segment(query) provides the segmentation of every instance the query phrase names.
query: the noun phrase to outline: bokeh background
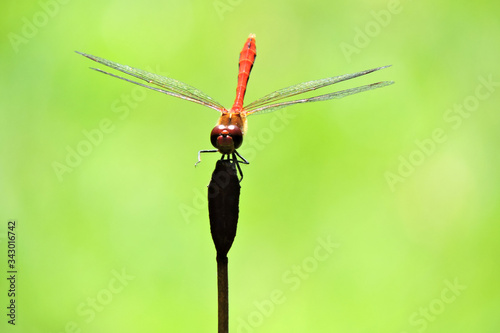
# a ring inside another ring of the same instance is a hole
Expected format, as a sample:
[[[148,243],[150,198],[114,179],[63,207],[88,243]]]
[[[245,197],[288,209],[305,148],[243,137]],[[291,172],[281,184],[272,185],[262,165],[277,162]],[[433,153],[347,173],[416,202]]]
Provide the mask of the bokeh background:
[[[499,158],[500,34],[499,4],[491,1],[452,1],[428,2],[404,0],[335,2],[218,0],[214,1],[96,1],[46,0],[26,2],[8,0],[1,3],[0,149],[1,332],[216,332],[217,324],[215,251],[209,232],[206,189],[217,155],[207,155],[195,170],[196,151],[211,148],[208,135],[218,116],[213,110],[138,87],[88,70],[97,64],[73,52],[79,50],[181,80],[195,86],[229,107],[234,99],[238,55],[249,33],[257,34],[257,58],[247,92],[247,102],[291,84],[392,64],[391,68],[325,89],[324,93],[384,80],[396,80],[396,85],[339,100],[296,106],[274,113],[249,118],[249,133],[240,152],[252,162],[244,168],[238,234],[229,255],[230,325],[231,332],[499,332],[500,291],[499,278]],[[17,219],[17,326],[7,325],[6,236],[8,219]]]

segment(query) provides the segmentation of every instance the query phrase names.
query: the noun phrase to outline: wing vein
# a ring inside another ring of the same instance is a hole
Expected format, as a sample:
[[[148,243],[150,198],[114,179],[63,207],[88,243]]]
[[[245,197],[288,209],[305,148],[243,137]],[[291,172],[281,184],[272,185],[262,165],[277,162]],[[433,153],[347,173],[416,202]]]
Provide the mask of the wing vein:
[[[98,71],[129,82],[176,97],[195,102],[199,104],[207,106],[217,110],[224,110],[223,106],[212,98],[198,89],[180,81],[143,70],[114,62],[100,57],[76,51],[77,53],[86,57],[99,63],[127,74],[151,84],[161,87],[163,89],[159,89],[127,79],[105,71],[94,68],[92,68]]]
[[[272,112],[287,106],[296,104],[312,102],[321,101],[332,99],[337,99],[352,95],[358,93],[371,90],[378,88],[384,87],[390,85],[394,83],[393,81],[383,81],[375,83],[358,87],[335,92],[331,93],[308,98],[296,100],[282,102],[263,106],[247,111],[247,115],[253,114],[258,112],[259,114],[264,113]]]
[[[314,90],[364,75],[389,67],[388,65],[351,74],[347,74],[328,78],[304,82],[281,89],[269,94],[253,102],[244,107],[244,110],[252,113],[262,109],[264,106],[283,99]]]

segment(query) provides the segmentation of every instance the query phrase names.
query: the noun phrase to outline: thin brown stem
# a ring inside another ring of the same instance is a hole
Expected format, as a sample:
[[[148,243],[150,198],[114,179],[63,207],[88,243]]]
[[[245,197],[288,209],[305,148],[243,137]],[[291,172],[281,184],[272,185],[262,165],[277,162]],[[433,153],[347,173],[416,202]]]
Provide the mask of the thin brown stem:
[[[218,292],[218,333],[228,333],[228,324],[229,320],[228,307],[228,261],[227,256],[217,256],[217,270]]]

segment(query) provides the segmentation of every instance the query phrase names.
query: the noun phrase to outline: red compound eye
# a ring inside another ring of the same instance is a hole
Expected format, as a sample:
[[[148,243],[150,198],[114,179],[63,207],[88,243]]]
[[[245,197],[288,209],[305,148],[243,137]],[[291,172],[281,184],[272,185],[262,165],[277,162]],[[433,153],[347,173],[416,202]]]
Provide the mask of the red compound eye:
[[[211,133],[210,138],[212,145],[220,151],[221,153],[226,154],[232,153],[236,149],[240,147],[242,143],[243,139],[243,135],[241,129],[233,124],[228,126],[224,125],[218,125],[213,128]]]

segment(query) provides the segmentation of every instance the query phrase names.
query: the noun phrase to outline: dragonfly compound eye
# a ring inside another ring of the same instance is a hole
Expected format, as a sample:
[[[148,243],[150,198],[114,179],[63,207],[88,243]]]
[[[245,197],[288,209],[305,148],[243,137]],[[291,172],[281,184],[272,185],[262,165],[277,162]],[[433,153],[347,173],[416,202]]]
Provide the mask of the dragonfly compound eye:
[[[236,149],[240,147],[242,143],[243,139],[243,135],[241,130],[238,126],[232,125],[227,126],[225,125],[218,125],[214,127],[211,133],[210,138],[212,145],[220,151],[221,153],[226,154],[232,153]]]

